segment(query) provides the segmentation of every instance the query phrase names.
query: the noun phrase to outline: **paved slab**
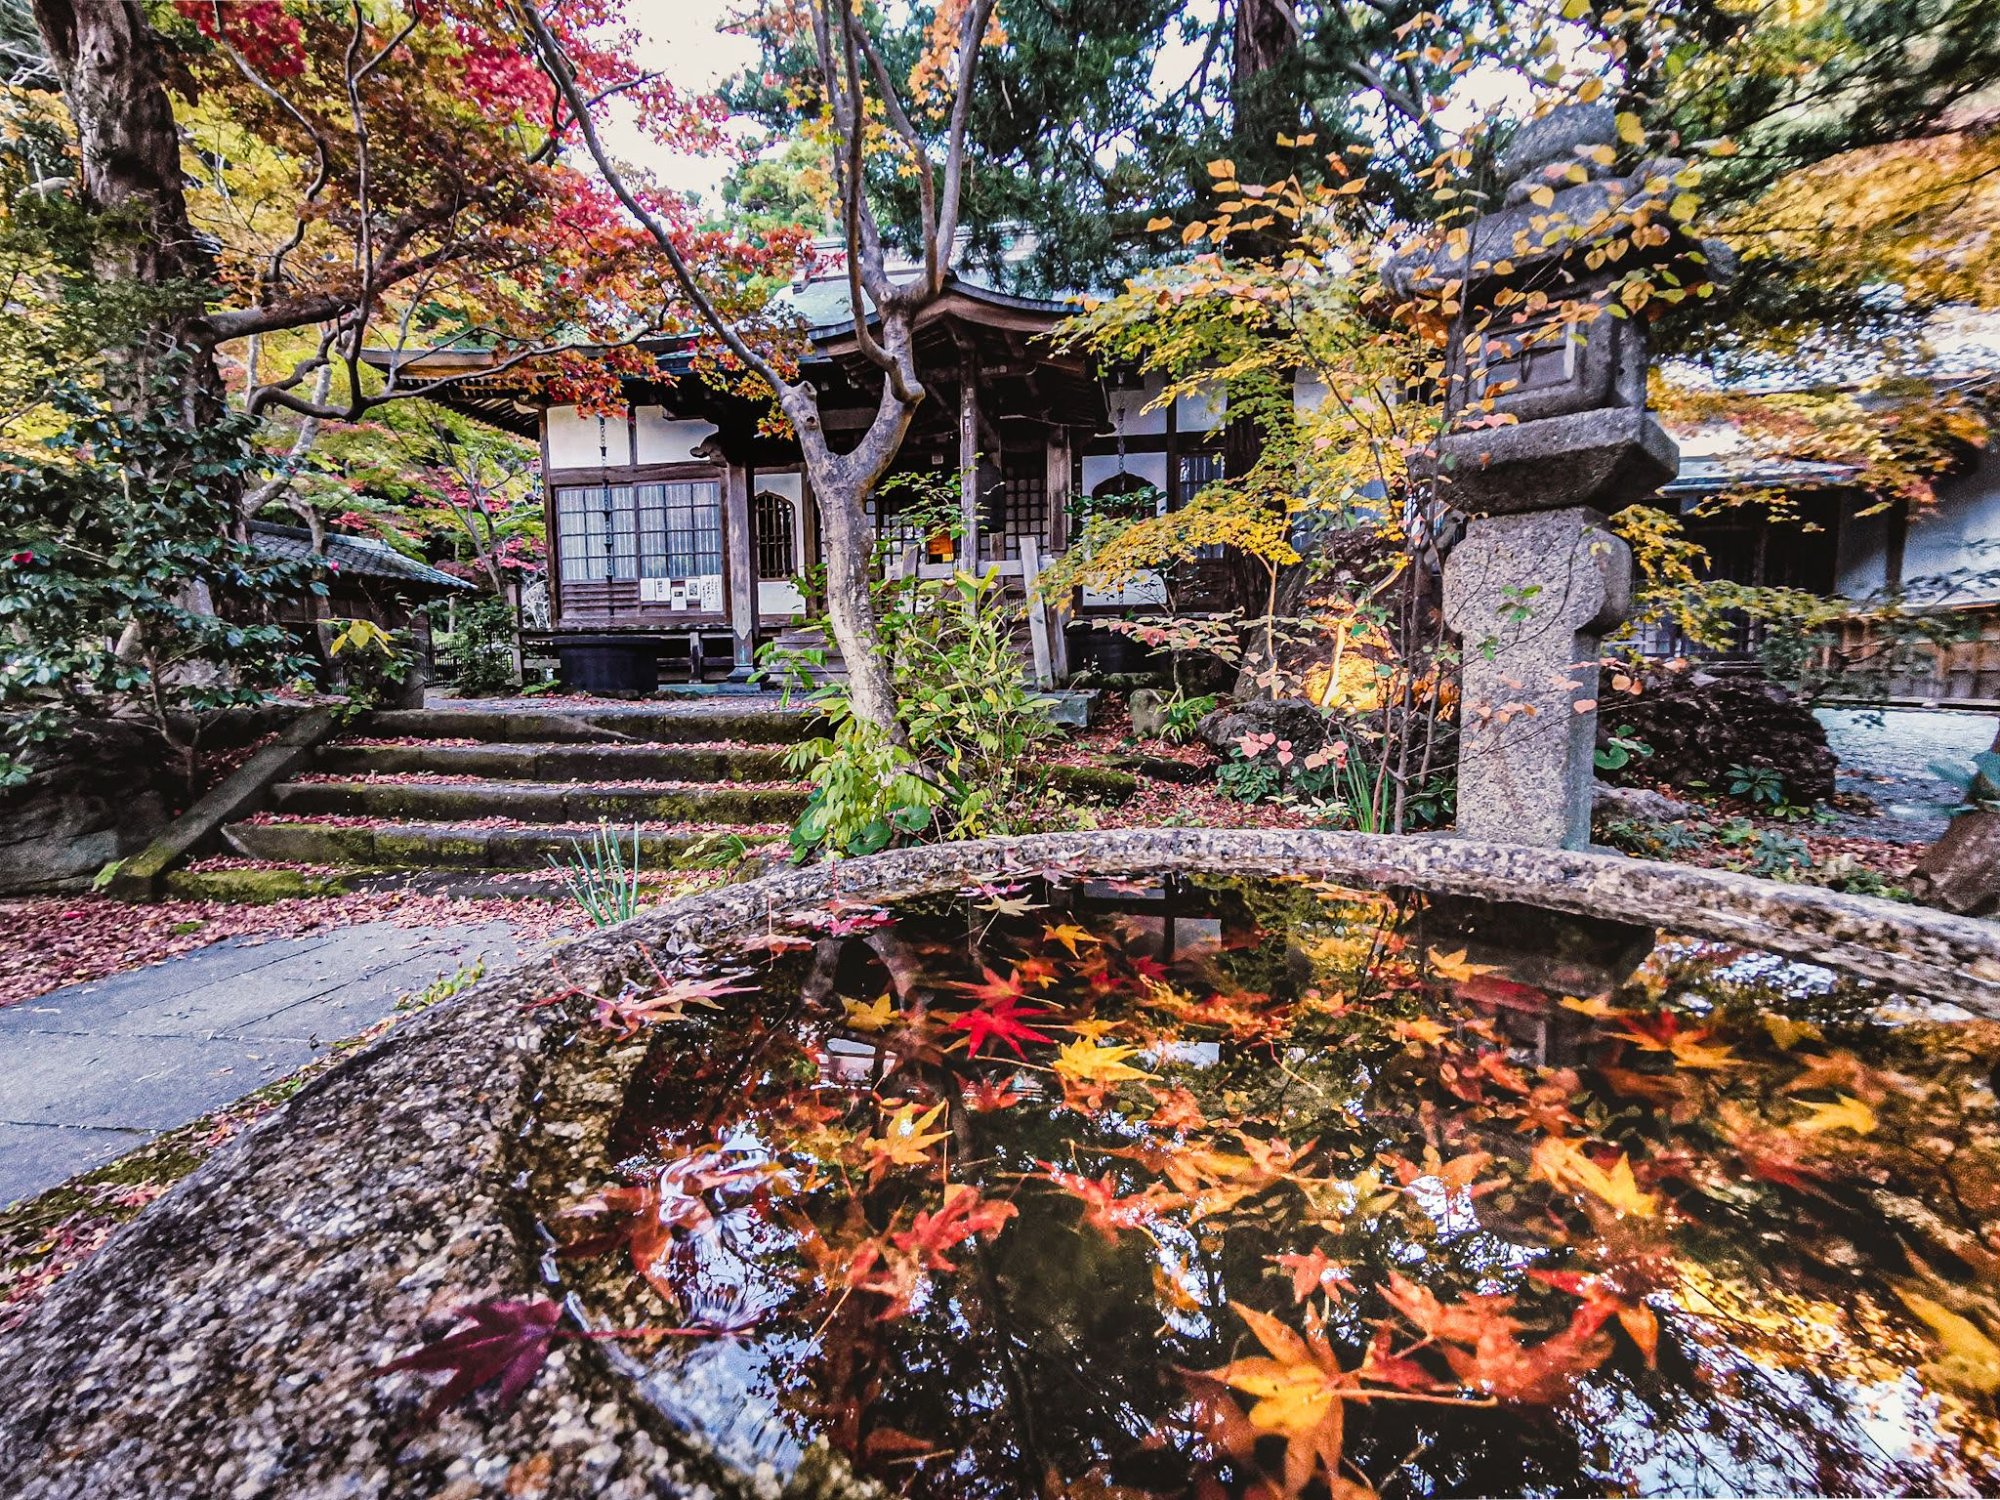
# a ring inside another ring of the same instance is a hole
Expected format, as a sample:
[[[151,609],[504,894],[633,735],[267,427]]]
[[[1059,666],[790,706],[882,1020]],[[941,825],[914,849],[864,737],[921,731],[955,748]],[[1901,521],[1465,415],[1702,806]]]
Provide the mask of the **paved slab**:
[[[505,923],[425,929],[376,922],[298,938],[226,940],[162,964],[60,989],[0,1012],[0,1205],[37,1192],[297,1070],[336,1042],[392,1014],[397,1000],[482,959],[490,972],[512,964],[518,949]]]
[[[1930,773],[1932,763],[1962,763],[1993,744],[1998,716],[1985,712],[1899,709],[1869,710],[1821,709],[1816,714],[1827,729],[1829,745],[1840,759],[1840,789],[1864,793],[1877,804],[1878,817],[1844,819],[1841,831],[1909,841],[1932,841],[1942,835],[1958,797],[1952,787]]]

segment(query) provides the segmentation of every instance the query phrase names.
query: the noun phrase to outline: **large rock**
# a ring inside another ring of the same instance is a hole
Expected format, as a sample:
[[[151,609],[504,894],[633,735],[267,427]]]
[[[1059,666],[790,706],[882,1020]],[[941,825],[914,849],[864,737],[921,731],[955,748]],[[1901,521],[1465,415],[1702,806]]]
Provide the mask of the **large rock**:
[[[1201,740],[1225,757],[1245,735],[1271,734],[1279,741],[1289,741],[1294,752],[1302,756],[1321,748],[1329,734],[1329,717],[1311,703],[1300,699],[1251,700],[1219,708],[1204,718],[1197,729]]]
[[[1938,842],[1926,851],[1913,876],[1912,889],[1927,902],[1964,915],[1990,915],[2000,910],[2000,812],[1979,809],[1958,813]]]
[[[1801,804],[1824,800],[1833,796],[1838,760],[1828,746],[1825,730],[1807,705],[1761,677],[1751,674],[1713,675],[1697,671],[1664,672],[1647,680],[1640,695],[1604,703],[1599,718],[1599,745],[1612,733],[1637,739],[1653,748],[1651,757],[1635,757],[1619,774],[1686,788],[1702,782],[1710,791],[1726,792],[1732,766],[1773,769],[1781,776],[1788,801]]]
[[[161,769],[168,756],[159,738],[136,724],[111,722],[81,724],[61,743],[36,749],[28,782],[0,794],[0,895],[81,888],[107,863],[140,850],[167,825],[172,787]]]

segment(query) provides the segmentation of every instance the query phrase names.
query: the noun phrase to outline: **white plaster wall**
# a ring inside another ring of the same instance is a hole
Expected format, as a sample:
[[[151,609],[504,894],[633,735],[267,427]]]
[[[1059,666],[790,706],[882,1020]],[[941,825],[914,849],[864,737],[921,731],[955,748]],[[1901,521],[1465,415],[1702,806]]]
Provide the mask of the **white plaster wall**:
[[[1118,590],[1082,589],[1081,598],[1084,607],[1163,606],[1167,600],[1163,584],[1156,577],[1144,577]],[[1166,456],[1162,453],[1128,454],[1123,463],[1123,471],[1145,480],[1160,492],[1163,504],[1166,487]],[[1119,457],[1112,455],[1085,455],[1082,460],[1082,484],[1086,496],[1099,484],[1117,475],[1121,467]],[[1162,420],[1155,431],[1164,432],[1164,416],[1162,412],[1152,414]]]
[[[1858,601],[1879,597],[1884,591],[1886,579],[1887,518],[1883,512],[1862,516],[1855,513],[1862,508],[1858,501],[1846,502],[1840,530],[1835,590],[1843,597]]]
[[[1295,410],[1302,412],[1316,411],[1327,399],[1330,394],[1330,387],[1308,374],[1303,372],[1295,378],[1294,395]]]
[[[1206,432],[1220,427],[1225,424],[1227,404],[1226,389],[1220,382],[1210,382],[1193,393],[1177,397],[1175,403],[1176,424],[1180,432]]]
[[[754,491],[767,491],[785,496],[792,502],[794,530],[794,557],[802,563],[805,559],[804,538],[804,488],[801,474],[794,472],[773,472],[757,471],[754,476]],[[805,613],[805,599],[793,583],[786,580],[759,580],[759,613],[764,616],[784,615],[801,616]]]
[[[659,464],[701,462],[691,451],[717,430],[711,422],[670,418],[659,406],[643,406],[636,409],[638,463]]]
[[[1953,603],[2000,601],[2000,457],[1990,448],[1981,453],[1973,470],[1940,484],[1937,503],[1930,511],[1912,516],[1905,545],[1902,575],[1906,587],[1915,588],[1922,580],[1960,572],[1995,574],[1992,578],[1959,582],[1948,596]]]
[[[1140,478],[1152,485],[1164,495],[1166,488],[1166,459],[1163,453],[1127,454],[1123,465],[1124,471]],[[1097,485],[1115,476],[1120,470],[1120,462],[1116,454],[1102,455],[1085,455],[1082,461],[1082,482],[1085,495],[1092,493]]]
[[[576,406],[551,407],[545,414],[545,430],[548,442],[549,462],[552,468],[593,468],[629,462],[628,438],[623,421],[586,414]]]
[[[1166,432],[1166,413],[1164,407],[1152,410],[1144,409],[1160,397],[1163,381],[1158,375],[1147,375],[1142,387],[1135,389],[1115,389],[1107,392],[1107,401],[1115,430],[1122,430],[1128,437]]]

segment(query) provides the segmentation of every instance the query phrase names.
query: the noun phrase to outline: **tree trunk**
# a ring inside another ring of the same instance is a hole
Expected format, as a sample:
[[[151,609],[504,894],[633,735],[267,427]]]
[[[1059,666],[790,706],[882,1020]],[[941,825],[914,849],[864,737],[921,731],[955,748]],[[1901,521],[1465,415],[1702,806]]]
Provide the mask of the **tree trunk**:
[[[819,516],[826,575],[828,620],[845,664],[853,713],[900,744],[905,738],[898,715],[893,675],[883,644],[871,599],[873,546],[865,502],[899,453],[914,413],[914,403],[900,400],[886,380],[876,416],[852,451],[836,455],[825,444],[815,397],[807,385],[788,386],[781,394],[781,404],[799,432]],[[911,316],[897,311],[884,320],[883,339],[902,354],[909,349]]]
[[[221,413],[224,386],[204,324],[201,298],[212,274],[210,259],[191,229],[182,184],[180,139],[166,86],[160,45],[137,0],[34,0],[35,17],[76,129],[80,161],[80,202],[98,219],[102,233],[95,255],[98,272],[108,280],[134,282],[162,293],[153,324],[139,335],[142,374],[155,354],[178,353],[187,357],[181,400],[184,417],[191,422],[209,421]]]

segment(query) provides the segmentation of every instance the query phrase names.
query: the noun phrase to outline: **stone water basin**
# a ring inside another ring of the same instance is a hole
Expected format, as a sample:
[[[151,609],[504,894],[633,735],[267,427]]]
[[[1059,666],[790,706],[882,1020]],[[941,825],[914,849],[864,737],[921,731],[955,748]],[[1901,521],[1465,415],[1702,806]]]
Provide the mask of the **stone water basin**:
[[[594,1330],[670,1330],[596,1346],[723,1491],[787,1495],[1090,1496],[1992,1493],[2000,1484],[2000,1111],[1993,1094],[2000,1025],[1917,992],[1748,944],[1526,906],[1312,877],[1098,871],[1071,863],[965,880],[897,899],[808,902],[723,941],[672,943],[559,1039],[536,1111],[526,1186],[553,1280]]]
[[[2000,926],[1712,871],[1441,838],[1173,829],[1055,835],[905,850],[700,893],[559,947],[404,1022],[218,1150],[0,1335],[0,1491],[13,1500],[707,1500],[732,1494],[1159,1495],[1434,1493],[1991,1491],[1992,1348],[1989,1021],[2000,1016]],[[447,1338],[469,1304],[561,1297],[572,1316],[516,1400],[486,1390],[425,1417],[444,1375],[383,1367]],[[1009,995],[1022,1053],[955,1022]],[[601,1331],[693,1330],[585,1341],[577,1318]]]

